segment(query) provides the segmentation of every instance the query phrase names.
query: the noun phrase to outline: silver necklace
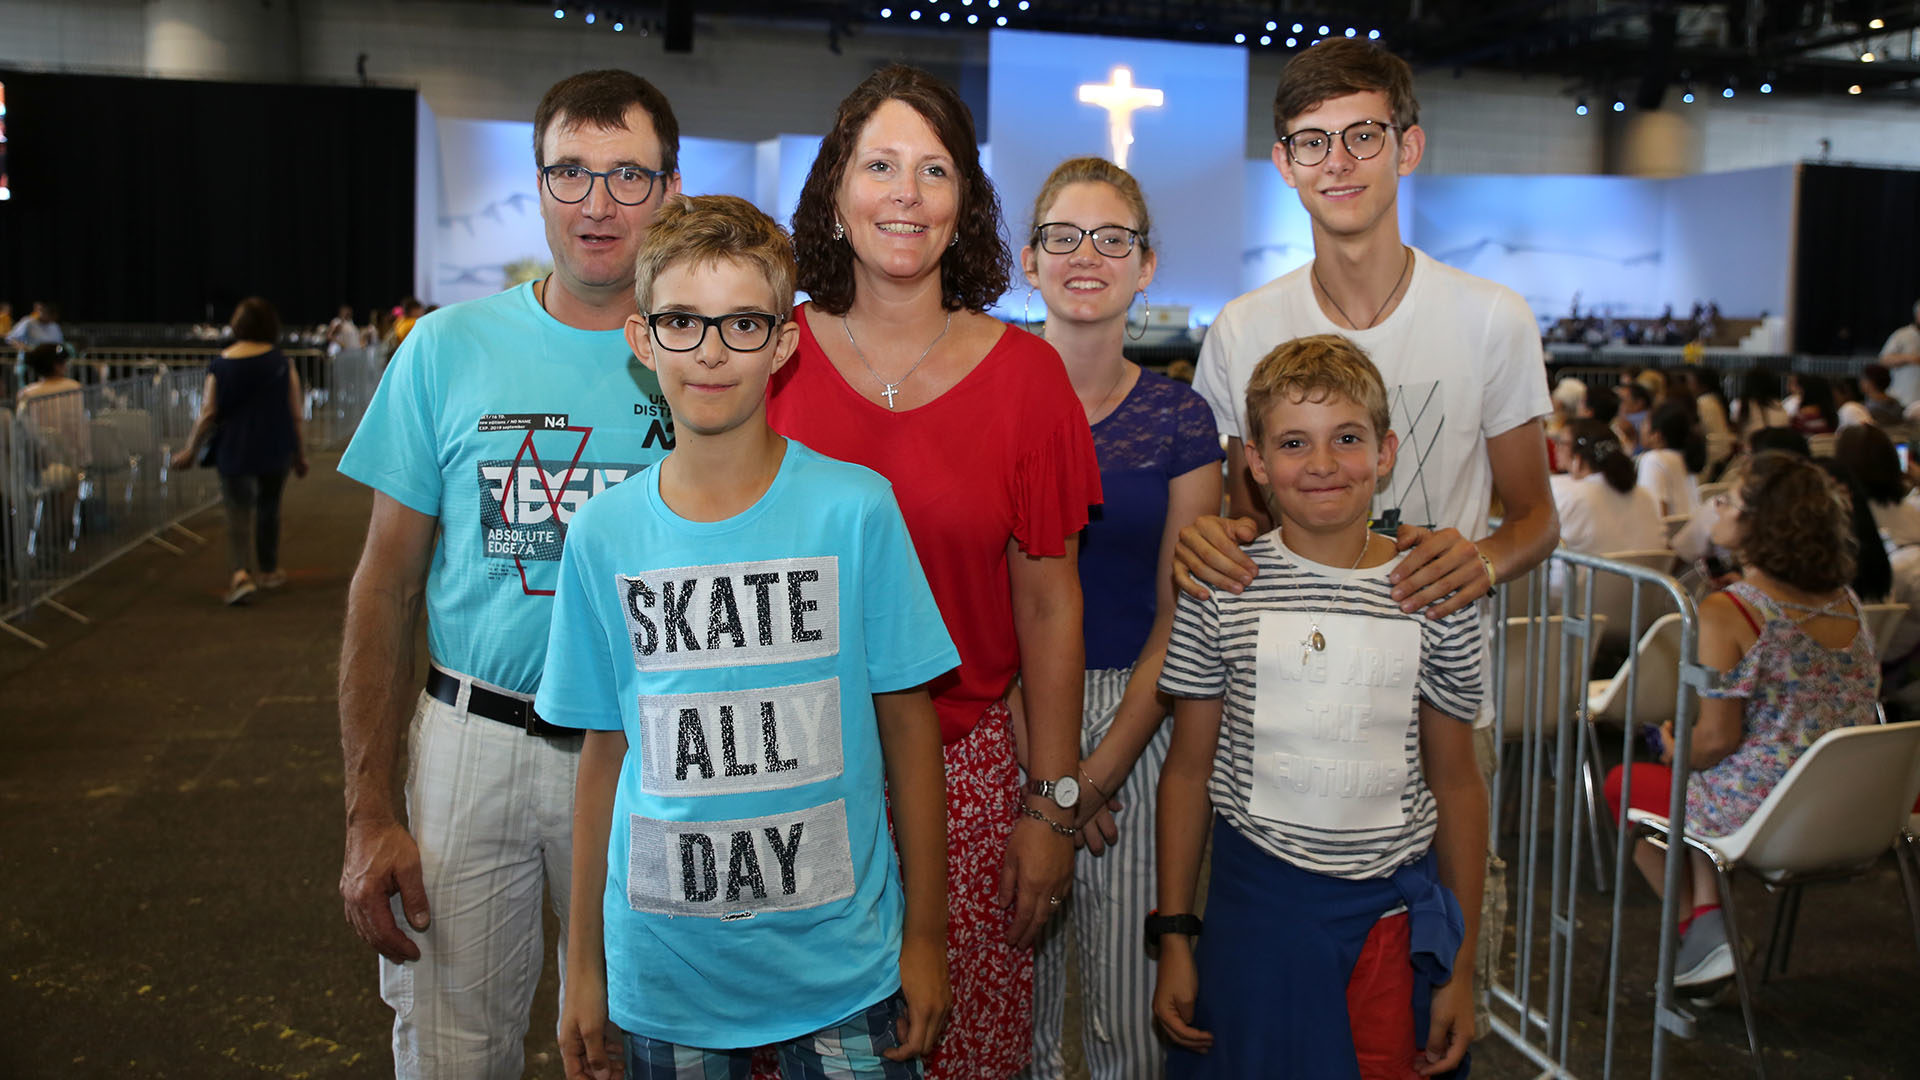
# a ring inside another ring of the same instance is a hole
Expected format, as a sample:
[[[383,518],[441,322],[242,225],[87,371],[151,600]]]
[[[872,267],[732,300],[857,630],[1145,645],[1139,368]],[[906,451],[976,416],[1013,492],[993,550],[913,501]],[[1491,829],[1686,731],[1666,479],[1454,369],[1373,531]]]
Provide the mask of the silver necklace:
[[[1123,358],[1120,368],[1120,374],[1103,397],[1087,415],[1089,423],[1094,423],[1096,418],[1106,406],[1125,379],[1127,372],[1126,363]]]
[[[1361,326],[1348,315],[1317,275],[1317,259],[1309,266],[1312,279],[1350,328],[1357,330],[1366,330],[1376,326],[1387,305],[1391,302],[1400,289],[1410,271],[1413,260],[1411,249],[1406,249],[1406,256],[1402,273],[1389,293],[1366,326]]]
[[[949,311],[942,329],[908,370],[896,381],[890,382],[879,375],[871,366],[851,332],[850,320],[846,315],[841,316],[843,329],[859,360],[872,377],[883,385],[881,393],[886,399],[887,407],[891,410],[895,409],[895,396],[900,386],[911,376],[930,354],[933,348],[944,338],[950,327],[953,312]]]
[[[1310,615],[1310,626],[1307,636],[1301,640],[1302,650],[1301,666],[1306,666],[1312,652],[1323,652],[1326,647],[1326,639],[1319,626],[1319,619],[1328,615],[1364,559],[1371,543],[1371,533],[1365,536],[1360,552],[1348,573],[1336,588],[1333,600],[1324,608],[1316,614]]]

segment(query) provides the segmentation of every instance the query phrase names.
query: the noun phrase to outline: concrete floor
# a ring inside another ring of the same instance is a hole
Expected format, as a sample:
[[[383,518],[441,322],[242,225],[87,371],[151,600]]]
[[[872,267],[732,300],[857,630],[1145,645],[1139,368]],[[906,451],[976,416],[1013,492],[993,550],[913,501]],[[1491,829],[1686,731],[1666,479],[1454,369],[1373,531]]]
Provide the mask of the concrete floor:
[[[335,670],[344,591],[362,540],[369,498],[322,459],[287,493],[284,556],[291,583],[242,610],[220,605],[225,576],[217,510],[188,523],[213,542],[178,558],[151,547],[133,552],[62,596],[94,621],[85,627],[42,609],[26,625],[52,646],[42,653],[0,637],[0,963],[0,1077],[374,1077],[390,1073],[389,1014],[377,996],[375,958],[345,926],[336,889],[342,840]],[[1778,1077],[1920,1077],[1920,969],[1890,860],[1863,882],[1808,893],[1791,974],[1761,990],[1760,1007],[1770,1075]],[[1737,1009],[1708,1013],[1697,1040],[1672,1044],[1668,1077],[1751,1076]],[[1646,1076],[1651,1007],[1651,961],[1642,953],[1627,965],[1616,1076]],[[532,1019],[526,1077],[557,1078],[551,970]],[[1575,1006],[1575,1074],[1598,1075],[1601,1015]],[[1477,1044],[1476,1078],[1535,1076],[1519,1055],[1490,1038]],[[1579,949],[1588,962],[1599,955],[1606,923],[1596,902],[1581,920]],[[1770,913],[1761,892],[1743,885],[1744,926],[1757,939]],[[1656,908],[1642,889],[1628,907],[1631,924],[1650,933]]]

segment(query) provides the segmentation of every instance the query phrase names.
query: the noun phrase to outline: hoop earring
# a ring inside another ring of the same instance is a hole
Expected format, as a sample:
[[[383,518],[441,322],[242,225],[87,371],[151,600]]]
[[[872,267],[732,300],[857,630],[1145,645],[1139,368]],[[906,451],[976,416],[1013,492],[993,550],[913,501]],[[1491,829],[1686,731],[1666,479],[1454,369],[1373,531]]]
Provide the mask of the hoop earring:
[[[1139,294],[1142,300],[1143,312],[1139,334],[1132,333],[1130,327],[1126,332],[1126,336],[1129,340],[1138,341],[1144,338],[1151,312],[1150,304],[1147,299],[1147,292],[1143,288]]]
[[[1033,325],[1030,312],[1030,301],[1035,290],[1031,286],[1023,298],[1022,319],[1023,327],[1030,327]]]
[[[840,221],[836,220],[831,231],[832,238],[837,241],[845,240],[846,232],[844,226]]]
[[[950,237],[949,246],[950,248],[957,247],[959,240],[958,233],[956,232]]]

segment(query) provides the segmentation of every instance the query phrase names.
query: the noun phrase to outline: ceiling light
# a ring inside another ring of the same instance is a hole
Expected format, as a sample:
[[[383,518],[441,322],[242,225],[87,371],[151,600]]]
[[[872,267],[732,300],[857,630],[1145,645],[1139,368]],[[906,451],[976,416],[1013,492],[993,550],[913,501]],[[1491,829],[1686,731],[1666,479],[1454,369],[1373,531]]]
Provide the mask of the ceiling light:
[[[922,17],[922,13],[918,9],[910,10],[909,17],[912,20],[918,20]]]
[[[1295,48],[1297,45],[1297,38],[1293,37],[1288,37],[1285,42],[1286,48]]]
[[[1585,96],[1577,98],[1575,109],[1576,115],[1585,116],[1589,114],[1589,109]]]
[[[996,25],[1004,28],[1007,24],[1007,20],[1006,16],[998,16],[996,20]]]
[[[1763,94],[1771,94],[1773,91],[1773,84],[1769,81],[1763,81],[1759,87],[1759,92]]]
[[[1694,93],[1691,89],[1687,89],[1682,96],[1683,103],[1690,104],[1694,103],[1695,99]]]
[[[617,33],[624,31],[624,22],[622,21],[616,20],[612,26],[613,31]]]
[[[1370,29],[1367,36],[1369,40],[1378,40],[1381,36],[1381,32],[1377,29]]]
[[[1875,54],[1871,51],[1866,51],[1861,54],[1860,61],[1866,63],[1870,63],[1876,60]]]
[[[1862,87],[1858,84],[1850,85],[1847,92],[1851,95],[1858,95],[1862,93]]]
[[[1319,27],[1318,33],[1323,37],[1330,33],[1330,27],[1323,25]]]
[[[1623,100],[1617,99],[1612,102],[1612,111],[1616,113],[1623,113],[1625,110],[1625,105]]]
[[[879,15],[883,18],[890,18],[892,15],[892,8],[882,8]]]
[[[939,20],[944,23],[950,20],[950,13],[946,12],[941,12],[939,16]]]
[[[1266,46],[1270,45],[1272,40],[1270,36],[1266,35],[1262,35],[1259,39],[1259,45]]]
[[[1735,91],[1732,86],[1728,86],[1723,89],[1722,94],[1723,98],[1730,99],[1735,96]]]
[[[1869,21],[1868,25],[1869,29],[1878,30],[1883,29],[1885,25],[1883,19],[1877,17]]]
[[[1350,27],[1346,28],[1344,36],[1350,39],[1356,37],[1357,33],[1356,28]]]
[[[1270,32],[1277,30],[1277,23],[1273,21],[1268,21],[1265,25],[1265,29]]]
[[[977,14],[970,13],[966,18],[970,26],[978,23],[979,17]]]
[[[556,7],[553,12],[553,17],[556,19],[563,19],[565,16],[565,9]]]
[[[1234,43],[1239,44],[1244,44],[1246,40],[1246,37],[1244,33],[1236,33],[1234,36]]]
[[[596,14],[590,10],[584,17],[584,22],[588,25],[593,25],[596,20]]]

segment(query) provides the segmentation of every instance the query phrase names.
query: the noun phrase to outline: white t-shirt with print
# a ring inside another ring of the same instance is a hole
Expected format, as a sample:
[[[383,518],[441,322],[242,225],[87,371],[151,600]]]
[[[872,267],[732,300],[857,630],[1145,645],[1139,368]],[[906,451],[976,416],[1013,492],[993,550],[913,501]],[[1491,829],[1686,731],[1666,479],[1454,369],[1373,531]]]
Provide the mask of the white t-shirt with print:
[[[1206,333],[1193,385],[1212,408],[1221,434],[1245,440],[1245,390],[1255,367],[1273,348],[1297,337],[1341,333],[1366,351],[1386,383],[1399,450],[1394,473],[1374,502],[1375,518],[1397,509],[1402,523],[1457,530],[1471,540],[1486,537],[1494,484],[1485,441],[1552,412],[1542,348],[1534,317],[1523,299],[1510,288],[1451,267],[1416,249],[1407,292],[1397,307],[1378,325],[1363,331],[1340,328],[1325,316],[1312,292],[1310,263],[1230,302]],[[1492,723],[1491,709],[1482,709],[1479,726]],[[1492,630],[1484,603],[1482,623]]]

